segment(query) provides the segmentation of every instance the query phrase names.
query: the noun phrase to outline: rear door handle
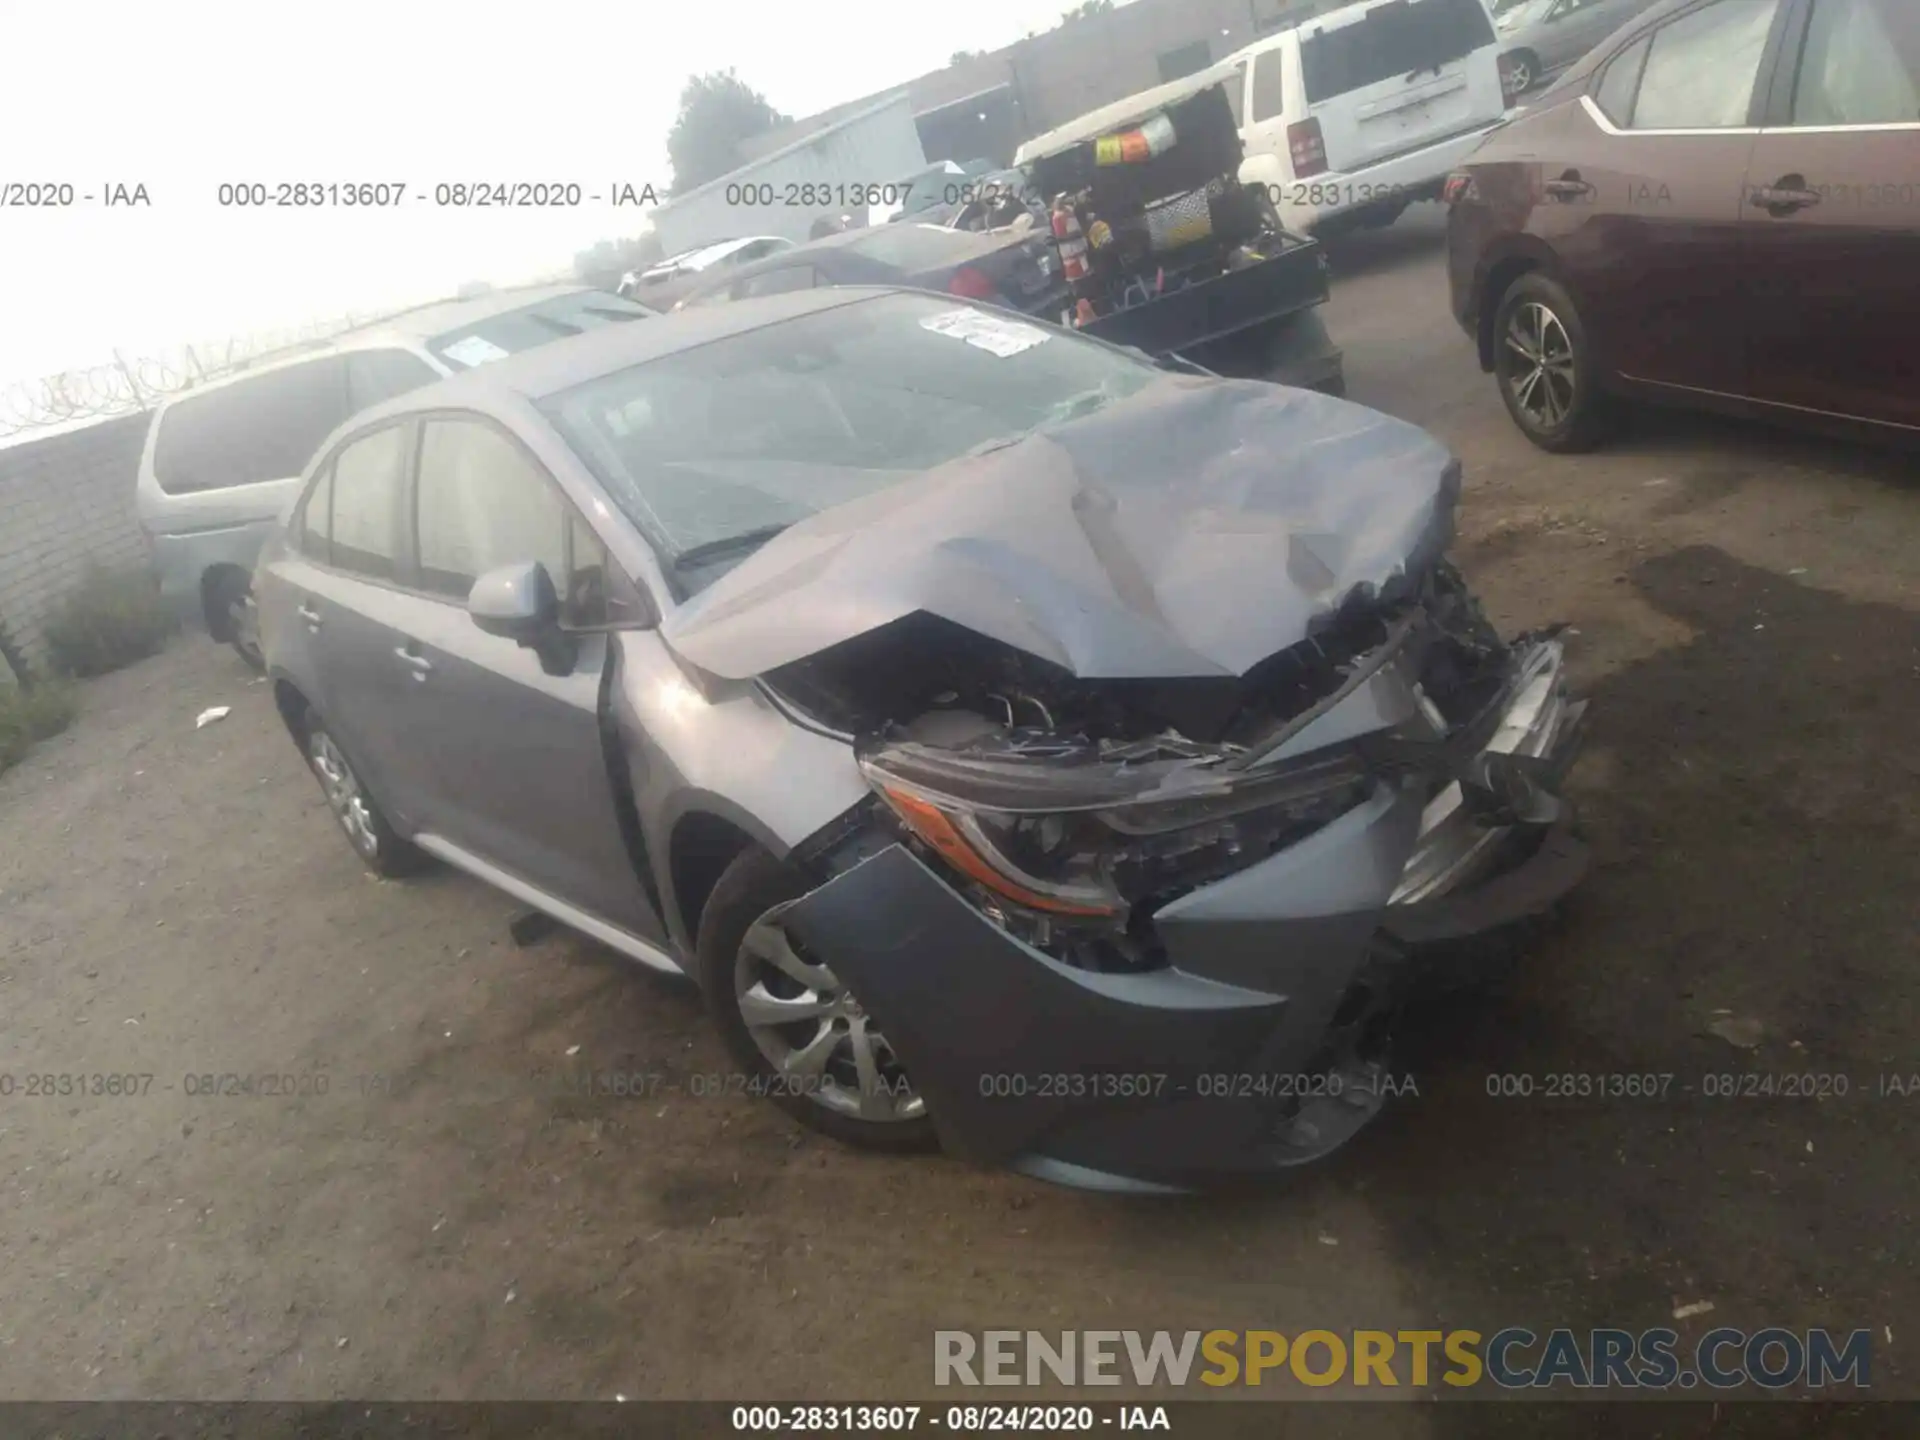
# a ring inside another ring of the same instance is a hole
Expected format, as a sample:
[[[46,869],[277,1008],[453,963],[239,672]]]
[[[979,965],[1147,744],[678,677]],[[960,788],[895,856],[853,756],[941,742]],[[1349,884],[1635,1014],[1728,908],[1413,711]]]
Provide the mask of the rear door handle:
[[[1771,186],[1757,187],[1750,192],[1749,203],[1777,217],[1793,213],[1820,203],[1822,197],[1820,193],[1807,187],[1804,176],[1796,174],[1782,177]]]
[[[432,662],[425,657],[414,653],[409,645],[403,645],[395,648],[394,654],[414,673],[416,679],[424,681],[434,668]]]
[[[1548,195],[1558,199],[1567,200],[1590,197],[1596,192],[1593,184],[1580,178],[1577,172],[1569,172],[1559,178],[1546,181],[1543,188]]]
[[[311,630],[318,630],[324,622],[324,618],[320,613],[303,602],[298,608],[297,612],[307,623]]]

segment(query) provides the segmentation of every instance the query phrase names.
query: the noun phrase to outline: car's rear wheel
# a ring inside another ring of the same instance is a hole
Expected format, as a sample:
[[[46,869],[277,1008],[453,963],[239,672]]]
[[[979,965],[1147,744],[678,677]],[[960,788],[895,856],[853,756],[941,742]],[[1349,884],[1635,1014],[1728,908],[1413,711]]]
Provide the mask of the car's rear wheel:
[[[1506,80],[1507,94],[1517,97],[1527,93],[1539,79],[1540,67],[1537,59],[1530,51],[1520,50],[1503,57],[1502,66]]]
[[[1515,423],[1533,443],[1553,453],[1571,453],[1592,449],[1609,434],[1613,417],[1609,397],[1603,393],[1583,323],[1571,297],[1561,285],[1537,271],[1521,275],[1502,296],[1495,315],[1492,335],[1494,368],[1502,399]]]
[[[397,835],[338,743],[315,710],[308,709],[304,728],[306,756],[331,811],[353,849],[373,872],[388,879],[410,874],[422,868],[428,859],[422,851]]]
[[[880,1028],[821,958],[812,954],[783,924],[782,915],[810,888],[803,877],[765,852],[751,847],[732,862],[712,890],[700,919],[696,949],[696,975],[721,1038],[755,1094],[764,1093],[805,1125],[844,1142],[872,1150],[915,1151],[932,1148],[937,1140],[924,1102],[911,1085]]]

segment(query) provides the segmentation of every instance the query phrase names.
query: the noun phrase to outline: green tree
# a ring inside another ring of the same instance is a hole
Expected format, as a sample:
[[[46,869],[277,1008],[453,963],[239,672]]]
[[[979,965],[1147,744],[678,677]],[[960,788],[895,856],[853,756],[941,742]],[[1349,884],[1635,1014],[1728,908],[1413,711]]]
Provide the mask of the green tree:
[[[791,121],[730,70],[690,77],[681,91],[679,112],[665,142],[673,171],[672,194],[679,195],[731,171],[738,163],[737,147],[742,141]]]
[[[1110,13],[1114,8],[1114,0],[1080,0],[1080,3],[1063,12],[1059,23],[1063,25],[1079,19],[1089,18]]]

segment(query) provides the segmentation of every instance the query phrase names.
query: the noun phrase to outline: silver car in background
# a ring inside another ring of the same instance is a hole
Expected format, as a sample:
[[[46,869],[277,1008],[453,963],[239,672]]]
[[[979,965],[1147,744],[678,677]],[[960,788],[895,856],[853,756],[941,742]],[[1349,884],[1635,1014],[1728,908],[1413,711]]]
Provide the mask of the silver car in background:
[[[1502,50],[1501,63],[1508,94],[1524,94],[1586,54],[1596,45],[1649,7],[1655,0],[1522,0],[1501,10],[1496,17],[1496,29]]]
[[[480,297],[426,305],[192,388],[163,402],[149,427],[136,481],[136,506],[166,598],[198,611],[215,641],[229,643],[256,669],[261,663],[249,578],[262,545],[298,490],[299,476],[322,440],[353,413],[458,372],[596,326],[652,315],[644,308],[584,287],[541,286],[488,292]]]
[[[780,236],[749,236],[708,244],[664,258],[649,267],[624,273],[617,287],[618,295],[662,312],[671,309],[676,300],[693,286],[738,266],[747,265],[793,247],[794,241]]]
[[[437,857],[653,968],[690,973],[750,1087],[822,1131],[864,1146],[948,1148],[1064,1183],[1107,1189],[1174,1190],[1314,1161],[1353,1135],[1389,1098],[1391,1024],[1423,980],[1453,980],[1550,911],[1586,865],[1560,786],[1584,719],[1550,631],[1501,640],[1446,560],[1460,465],[1421,429],[1320,394],[1161,368],[1138,354],[947,295],[855,287],[788,292],[584,336],[456,377],[363,414],[327,441],[258,574],[261,626],[279,711],[357,855],[385,875]]]

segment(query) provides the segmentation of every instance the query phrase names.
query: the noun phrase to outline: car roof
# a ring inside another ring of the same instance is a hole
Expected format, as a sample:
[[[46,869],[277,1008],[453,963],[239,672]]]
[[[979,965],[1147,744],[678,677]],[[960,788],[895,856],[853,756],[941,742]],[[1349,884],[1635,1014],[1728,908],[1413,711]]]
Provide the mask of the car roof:
[[[890,293],[917,294],[925,293],[900,286],[850,286],[819,288],[660,315],[641,323],[606,326],[483,364],[368,409],[354,418],[356,423],[440,408],[487,407],[488,402],[513,398],[534,401],[644,363],[799,316],[822,312]]]
[[[806,263],[809,258],[827,252],[847,251],[859,265],[875,267],[877,284],[883,276],[897,276],[909,273],[899,265],[865,254],[856,248],[863,239],[879,234],[917,226],[956,238],[955,262],[986,254],[1015,242],[993,232],[958,231],[911,218],[876,226],[859,227],[785,249],[704,280],[676,299],[682,305],[772,270],[783,269]],[[983,243],[970,246],[965,242],[983,236]]]
[[[434,301],[332,335],[275,352],[168,396],[160,408],[203,396],[250,379],[333,355],[372,348],[398,341],[409,341],[417,344],[450,331],[552,299],[581,294],[598,295],[605,293],[577,284],[546,284],[499,289],[466,299]]]
[[[367,336],[393,336],[423,340],[541,302],[584,293],[596,293],[592,287],[571,283],[524,286],[495,290],[468,299],[432,302],[348,331],[334,338],[338,341],[356,341]]]
[[[861,227],[791,246],[775,253],[729,269],[723,273],[706,277],[677,298],[677,303],[684,303],[738,283],[770,270],[786,268],[806,263],[809,257],[847,249],[856,241],[873,230],[888,227]]]
[[[645,272],[649,274],[659,271],[685,269],[700,270],[747,246],[769,239],[777,240],[783,237],[756,235],[715,242],[667,257]]]

